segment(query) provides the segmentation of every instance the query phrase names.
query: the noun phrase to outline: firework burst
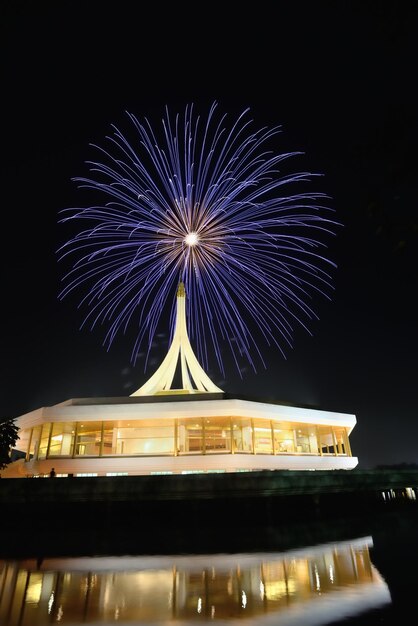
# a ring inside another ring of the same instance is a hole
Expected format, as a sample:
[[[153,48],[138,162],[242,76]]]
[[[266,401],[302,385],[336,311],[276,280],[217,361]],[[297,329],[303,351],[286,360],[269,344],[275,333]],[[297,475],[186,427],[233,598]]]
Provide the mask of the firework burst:
[[[276,154],[268,146],[276,140],[281,127],[253,129],[246,109],[229,125],[225,114],[220,116],[215,102],[204,120],[196,114],[193,106],[187,106],[183,114],[172,117],[167,108],[161,125],[154,128],[148,120],[141,121],[128,112],[132,135],[130,139],[113,125],[105,147],[93,146],[100,158],[88,162],[90,176],[75,178],[79,186],[96,192],[96,204],[83,208],[65,209],[61,221],[85,221],[87,225],[60,248],[59,258],[72,258],[71,270],[65,275],[61,298],[83,286],[85,293],[80,304],[89,307],[84,323],[94,327],[99,323],[107,326],[104,343],[109,348],[117,335],[135,323],[137,332],[132,352],[133,363],[145,347],[148,355],[164,311],[173,306],[175,291],[180,280],[186,284],[189,333],[200,360],[206,366],[212,352],[223,373],[223,349],[228,346],[238,368],[246,361],[255,369],[257,361],[263,363],[262,346],[273,344],[285,355],[292,342],[295,325],[301,325],[309,331],[307,323],[317,316],[311,305],[315,293],[328,297],[333,283],[328,270],[335,266],[325,255],[327,237],[335,234],[337,223],[330,218],[331,209],[325,206],[325,194],[299,190],[316,175],[306,172],[282,174],[285,162],[300,152]]]

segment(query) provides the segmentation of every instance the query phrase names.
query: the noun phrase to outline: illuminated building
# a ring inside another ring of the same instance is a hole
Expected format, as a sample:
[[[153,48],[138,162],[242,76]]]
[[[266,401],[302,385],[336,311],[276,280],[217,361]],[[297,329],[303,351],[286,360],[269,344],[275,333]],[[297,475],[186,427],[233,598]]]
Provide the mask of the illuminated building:
[[[353,469],[359,460],[351,454],[349,436],[356,423],[355,415],[320,410],[230,398],[211,381],[198,362],[190,344],[186,324],[184,287],[181,282],[177,294],[177,317],[172,342],[165,358],[158,369],[144,385],[130,396],[122,398],[94,398],[72,399],[50,407],[40,408],[15,419],[19,429],[18,449],[26,457],[12,463],[0,474],[4,477],[36,476],[48,474],[53,465],[57,475],[128,475],[204,472],[227,472],[287,469],[292,470]],[[171,387],[178,365],[181,373],[181,389]]]

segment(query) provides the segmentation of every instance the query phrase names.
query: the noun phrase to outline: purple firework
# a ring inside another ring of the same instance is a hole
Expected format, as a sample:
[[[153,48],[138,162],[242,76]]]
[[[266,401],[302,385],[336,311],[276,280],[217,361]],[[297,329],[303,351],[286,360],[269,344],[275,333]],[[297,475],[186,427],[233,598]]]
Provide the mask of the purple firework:
[[[239,370],[241,359],[247,360],[255,370],[256,360],[263,362],[261,344],[275,344],[285,357],[285,348],[291,346],[295,322],[307,328],[306,323],[316,316],[309,303],[316,292],[326,296],[332,287],[327,268],[335,265],[324,256],[325,238],[335,233],[337,223],[329,218],[330,208],[323,205],[325,194],[297,191],[315,176],[308,172],[281,174],[282,163],[301,152],[276,154],[268,148],[280,131],[280,127],[253,129],[247,108],[230,124],[213,103],[205,120],[196,114],[192,105],[186,107],[184,115],[171,116],[167,108],[161,126],[156,130],[146,118],[143,122],[128,112],[133,133],[130,140],[115,125],[107,139],[108,148],[93,146],[100,155],[98,160],[88,161],[90,176],[74,178],[79,186],[96,192],[96,204],[83,208],[67,209],[61,221],[86,220],[87,226],[59,249],[60,259],[74,254],[72,268],[65,277],[61,298],[83,285],[88,290],[80,302],[90,307],[84,321],[92,327],[101,322],[108,326],[104,343],[109,348],[117,334],[135,323],[137,332],[132,352],[133,363],[144,346],[149,351],[165,310],[170,307],[173,320],[174,294],[180,279],[186,284],[189,333],[201,362],[207,366],[209,353],[214,352],[219,368],[223,372],[222,347],[228,346]]]

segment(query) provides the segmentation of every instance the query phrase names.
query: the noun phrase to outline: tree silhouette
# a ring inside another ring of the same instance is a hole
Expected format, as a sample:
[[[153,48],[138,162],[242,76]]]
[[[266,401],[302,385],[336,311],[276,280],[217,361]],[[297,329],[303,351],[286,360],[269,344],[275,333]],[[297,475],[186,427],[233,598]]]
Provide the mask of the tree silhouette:
[[[18,428],[12,419],[0,423],[0,469],[4,469],[9,462],[11,461],[10,456],[10,449],[14,446],[16,442],[19,438],[18,433]]]

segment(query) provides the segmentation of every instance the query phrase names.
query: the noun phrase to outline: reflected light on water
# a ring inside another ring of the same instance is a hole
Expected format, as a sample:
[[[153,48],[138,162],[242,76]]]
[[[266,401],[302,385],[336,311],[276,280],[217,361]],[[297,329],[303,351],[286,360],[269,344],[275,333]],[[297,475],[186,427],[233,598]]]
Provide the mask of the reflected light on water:
[[[76,626],[86,623],[107,626],[114,624],[191,625],[209,621],[220,625],[240,622],[254,626],[295,626],[299,624],[310,626],[334,622],[390,603],[391,599],[387,585],[370,560],[371,536],[353,541],[323,545],[280,553],[228,554],[165,556],[74,558],[12,561],[0,561],[0,625],[5,626],[43,626],[54,623]]]

